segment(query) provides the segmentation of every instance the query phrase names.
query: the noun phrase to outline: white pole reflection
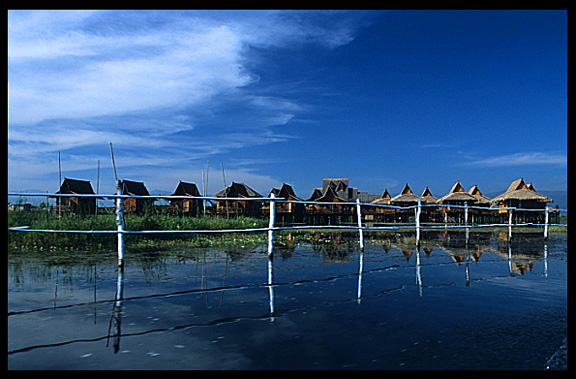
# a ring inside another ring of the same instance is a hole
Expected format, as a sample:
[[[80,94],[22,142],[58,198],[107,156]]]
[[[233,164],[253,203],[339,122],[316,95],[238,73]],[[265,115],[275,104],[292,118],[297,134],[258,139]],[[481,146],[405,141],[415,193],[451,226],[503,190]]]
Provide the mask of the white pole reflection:
[[[546,277],[548,276],[548,272],[547,255],[548,255],[547,250],[547,245],[545,242],[544,247],[544,276]]]
[[[420,267],[420,251],[417,247],[416,252],[416,283],[418,284],[419,288],[419,294],[421,298],[423,294],[422,281]]]
[[[106,347],[110,346],[109,345],[109,338],[111,335],[110,330],[114,327],[113,342],[113,351],[115,355],[119,350],[120,345],[121,329],[121,317],[123,298],[123,273],[124,275],[123,265],[117,269],[117,286],[114,304],[108,330],[108,337]]]
[[[361,302],[362,283],[363,263],[364,254],[363,250],[360,251],[359,262],[359,273],[358,284],[357,299],[357,303],[360,304]]]
[[[270,322],[274,322],[275,318],[273,317],[274,313],[274,292],[272,282],[273,284],[273,255],[269,255],[268,258],[268,286],[269,294],[270,318]]]

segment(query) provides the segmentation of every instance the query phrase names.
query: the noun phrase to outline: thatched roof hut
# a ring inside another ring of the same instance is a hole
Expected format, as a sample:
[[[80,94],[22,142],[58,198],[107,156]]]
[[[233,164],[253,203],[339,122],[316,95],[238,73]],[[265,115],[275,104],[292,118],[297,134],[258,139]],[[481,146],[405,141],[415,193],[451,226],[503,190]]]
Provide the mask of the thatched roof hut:
[[[201,195],[196,184],[187,182],[180,181],[175,190],[171,195],[172,196],[186,196],[201,197]]]
[[[420,197],[421,200],[421,204],[434,204],[437,202],[437,198],[432,195],[428,187],[429,186],[427,186]]]
[[[408,184],[409,183],[406,183],[400,194],[394,197],[390,200],[390,203],[394,205],[405,206],[412,204],[417,204],[418,202],[419,197],[413,193]]]
[[[245,184],[243,183],[232,182],[230,185],[219,191],[212,196],[217,197],[242,198],[248,198],[261,197],[263,196]]]
[[[86,215],[87,214],[93,214],[96,209],[96,198],[70,197],[56,197],[56,204],[61,210],[68,211],[73,213]],[[66,178],[65,178],[60,188],[55,194],[84,194],[95,195],[92,187],[90,181]]]
[[[522,178],[520,178],[512,182],[507,191],[504,193],[495,197],[490,201],[493,203],[497,202],[500,203],[504,203],[512,201],[515,201],[543,203],[553,202],[553,200],[537,192],[532,184],[527,185]]]
[[[442,204],[464,204],[465,201],[470,205],[476,203],[477,199],[472,195],[466,192],[458,180],[453,186],[449,193],[437,200],[437,203]]]
[[[302,199],[297,196],[296,195],[291,185],[284,183],[280,189],[274,188],[273,187],[269,194],[275,193],[273,194],[278,198],[283,198],[289,200],[302,201]]]
[[[186,199],[170,199],[170,209],[175,212],[179,214],[186,214],[191,216],[199,214],[202,203],[202,201],[194,198],[195,197],[200,197],[201,195],[196,184],[187,182],[180,181],[176,188],[174,192],[171,196],[189,196],[192,198],[190,200]]]
[[[389,205],[391,200],[391,196],[387,190],[386,188],[385,190],[381,197],[371,202],[373,204],[380,204]]]
[[[477,185],[475,185],[469,189],[468,193],[476,198],[476,203],[474,204],[481,206],[485,205],[489,205],[491,199],[487,197],[482,194]]]

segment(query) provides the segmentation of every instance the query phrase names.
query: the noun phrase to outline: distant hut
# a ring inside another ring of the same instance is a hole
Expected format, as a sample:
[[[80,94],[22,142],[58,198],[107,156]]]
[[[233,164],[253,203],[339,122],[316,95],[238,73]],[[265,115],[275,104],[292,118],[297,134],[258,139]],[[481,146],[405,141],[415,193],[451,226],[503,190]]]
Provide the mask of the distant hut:
[[[493,218],[494,212],[489,210],[485,210],[474,208],[469,211],[472,223],[485,223],[490,222]],[[475,185],[469,189],[468,193],[476,198],[475,206],[480,207],[484,207],[488,208],[490,205],[490,199],[482,194],[477,185]]]
[[[339,196],[338,195],[332,186],[328,186],[322,193],[319,189],[315,189],[311,197],[306,201],[321,202],[330,204],[319,204],[313,203],[307,204],[306,212],[308,223],[317,224],[315,223],[325,224],[340,223],[343,216],[347,216],[351,214],[351,205],[338,204],[348,202],[348,200]]]
[[[430,207],[426,206],[422,207],[421,214],[421,221],[426,222],[435,222],[439,221],[440,212],[437,207]],[[436,204],[437,198],[433,196],[427,185],[420,197],[421,203],[423,205],[431,205]]]
[[[507,191],[504,193],[495,197],[491,201],[492,204],[497,204],[499,208],[512,207],[530,209],[538,209],[545,210],[547,203],[553,202],[553,200],[537,192],[532,184],[527,185],[524,180],[521,178],[512,182]],[[543,213],[527,211],[515,211],[512,216],[516,218],[516,222],[520,221],[529,222],[542,222],[543,218]],[[508,214],[508,210],[502,209],[499,213],[503,216]]]
[[[233,215],[251,217],[261,217],[262,203],[258,201],[236,200],[217,200],[217,205],[216,210],[218,215]],[[261,198],[263,196],[251,188],[247,185],[243,183],[232,182],[230,185],[214,194],[214,197],[225,198]]]
[[[355,202],[358,197],[358,189],[354,187],[349,187],[349,181],[346,177],[339,179],[323,179],[323,184],[322,188],[315,188],[311,196],[307,201],[335,203],[333,204],[308,204],[306,208],[307,217],[311,223],[326,223],[330,224],[333,222],[339,223],[347,221],[351,223],[354,212],[354,205],[346,204],[337,204],[344,202]]]
[[[171,211],[181,216],[184,215],[191,217],[199,215],[202,204],[202,200],[195,199],[193,198],[201,196],[196,184],[187,182],[180,181],[175,190],[171,196],[188,196],[192,199],[170,199],[170,207]]]
[[[477,201],[476,197],[466,192],[458,180],[453,186],[449,193],[437,200],[437,204],[447,205],[442,208],[444,215],[444,221],[446,222],[450,221],[461,223],[464,221],[465,210],[461,208],[450,207],[450,205],[457,205],[461,206],[468,205],[475,205]]]
[[[277,201],[275,207],[276,221],[283,226],[286,223],[302,223],[305,213],[305,207],[303,203],[290,203]],[[295,193],[291,185],[284,183],[280,189],[274,188],[271,190],[269,195],[274,193],[275,197],[293,201],[303,201]],[[265,201],[262,211],[265,212],[269,212],[270,208],[270,203]]]
[[[124,212],[127,213],[135,213],[139,214],[143,213],[146,209],[150,209],[153,205],[154,199],[145,199],[129,198],[123,200]],[[121,180],[122,192],[123,195],[144,196],[150,196],[149,192],[143,182],[140,182],[128,180]]]
[[[419,197],[413,193],[407,182],[398,196],[391,198],[390,203],[395,206],[406,207],[417,205]],[[396,210],[395,215],[395,221],[402,222],[409,222],[412,217],[413,219],[415,212],[411,209],[406,210]]]
[[[97,198],[71,197],[56,197],[56,207],[64,212],[67,212],[80,215],[96,214]],[[84,180],[65,178],[60,188],[55,194],[64,194],[93,195],[95,194],[91,185],[90,181]]]
[[[395,210],[393,208],[379,207],[372,207],[374,214],[374,221],[381,222],[392,222],[394,219]],[[371,202],[372,204],[391,205],[391,196],[386,188],[381,197]]]

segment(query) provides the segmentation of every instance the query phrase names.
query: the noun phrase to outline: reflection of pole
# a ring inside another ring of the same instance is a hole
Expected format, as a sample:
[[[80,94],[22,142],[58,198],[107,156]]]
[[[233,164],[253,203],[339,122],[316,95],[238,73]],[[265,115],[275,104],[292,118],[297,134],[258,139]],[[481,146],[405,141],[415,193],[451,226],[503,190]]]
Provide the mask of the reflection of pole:
[[[422,296],[422,281],[420,269],[420,254],[419,249],[416,249],[416,280],[419,287],[419,294],[421,298]]]
[[[270,322],[274,322],[274,317],[272,317],[274,313],[274,295],[272,283],[273,283],[273,256],[269,254],[268,259],[268,277],[269,299],[270,313],[271,317]]]
[[[364,255],[363,250],[361,250],[359,260],[359,273],[358,284],[357,299],[357,303],[360,304],[361,302],[362,281],[363,265],[363,259]]]
[[[547,255],[547,245],[545,242],[544,247],[544,276],[546,277],[548,276],[548,272]]]
[[[513,276],[512,263],[512,254],[511,241],[508,245],[508,261],[509,275],[512,276]]]
[[[114,325],[114,330],[113,351],[115,355],[119,350],[120,345],[121,327],[121,317],[123,294],[123,275],[124,271],[123,268],[120,268],[117,273],[117,286],[115,300],[109,325],[108,332],[108,339],[110,336],[110,330]],[[107,347],[109,342],[107,339]]]

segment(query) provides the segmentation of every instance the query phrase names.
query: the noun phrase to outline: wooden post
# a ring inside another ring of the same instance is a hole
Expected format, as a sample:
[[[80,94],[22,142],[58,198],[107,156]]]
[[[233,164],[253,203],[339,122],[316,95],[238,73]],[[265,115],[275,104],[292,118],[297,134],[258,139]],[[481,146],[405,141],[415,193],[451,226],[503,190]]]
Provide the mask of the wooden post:
[[[418,249],[420,242],[420,224],[421,204],[421,200],[419,197],[418,200],[415,216],[416,228],[416,245]]]
[[[547,239],[548,237],[549,212],[549,209],[546,205],[545,210],[545,217],[544,234],[544,239]]]
[[[123,205],[123,200],[120,198],[116,198],[116,219],[118,234],[118,266],[123,269],[124,261],[124,233],[123,235],[124,228]],[[117,179],[116,184],[116,191],[117,195],[122,195],[122,188],[121,181]]]
[[[357,197],[356,202],[357,220],[359,231],[359,237],[360,251],[364,251],[363,233],[362,224],[362,219],[360,201]]]
[[[271,257],[273,252],[273,232],[272,228],[274,228],[275,218],[275,195],[274,193],[270,193],[270,216],[269,220],[268,241],[268,257]]]

